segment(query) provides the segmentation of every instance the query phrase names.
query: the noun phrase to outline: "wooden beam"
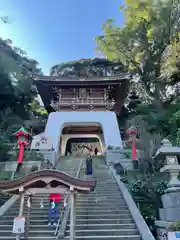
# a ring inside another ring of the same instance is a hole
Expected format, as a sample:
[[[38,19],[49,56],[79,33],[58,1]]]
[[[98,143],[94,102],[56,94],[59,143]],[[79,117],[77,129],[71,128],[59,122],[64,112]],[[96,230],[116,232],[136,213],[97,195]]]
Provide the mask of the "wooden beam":
[[[28,195],[33,194],[31,195],[40,194],[44,194],[48,193],[47,194],[55,193],[59,194],[57,193],[62,194],[67,194],[69,193],[68,189],[64,188],[30,188],[26,190],[25,189],[25,194]]]

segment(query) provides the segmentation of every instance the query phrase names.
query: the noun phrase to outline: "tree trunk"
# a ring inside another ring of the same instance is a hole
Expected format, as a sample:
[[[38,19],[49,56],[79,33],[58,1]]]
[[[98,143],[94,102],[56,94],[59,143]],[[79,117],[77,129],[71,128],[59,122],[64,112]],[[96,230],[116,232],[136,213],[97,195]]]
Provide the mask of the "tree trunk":
[[[165,113],[165,109],[164,109],[162,100],[160,94],[160,90],[158,86],[155,87],[154,96],[153,105],[154,105],[158,112],[159,113],[162,115],[166,114]]]

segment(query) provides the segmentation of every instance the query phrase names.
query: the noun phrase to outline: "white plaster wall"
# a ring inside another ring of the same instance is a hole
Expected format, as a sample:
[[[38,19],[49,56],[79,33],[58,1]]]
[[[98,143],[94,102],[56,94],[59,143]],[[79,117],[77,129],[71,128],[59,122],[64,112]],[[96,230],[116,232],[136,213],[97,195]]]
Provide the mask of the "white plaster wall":
[[[116,147],[122,147],[122,142],[115,113],[107,111],[108,112],[95,112],[91,111],[85,112],[75,112],[71,111],[73,112],[54,112],[49,115],[47,123],[45,130],[45,134],[50,137],[51,137],[53,145],[53,148],[57,151],[58,151],[61,133],[62,129],[66,126],[72,125],[85,126],[95,126],[99,125],[102,128],[104,136],[105,146],[112,145]]]
[[[61,136],[62,140],[61,145],[61,155],[64,155],[65,153],[66,146],[68,139],[73,138],[98,138],[99,142],[100,142],[101,150],[103,153],[105,149],[105,147],[103,135],[99,134],[87,134],[89,135],[81,134],[65,134]]]

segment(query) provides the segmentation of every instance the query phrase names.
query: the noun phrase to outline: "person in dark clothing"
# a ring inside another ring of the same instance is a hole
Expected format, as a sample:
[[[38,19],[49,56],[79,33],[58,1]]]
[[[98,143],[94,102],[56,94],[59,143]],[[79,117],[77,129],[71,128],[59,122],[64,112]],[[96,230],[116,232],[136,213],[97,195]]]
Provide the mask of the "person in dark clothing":
[[[94,152],[97,157],[98,151],[98,150],[99,149],[95,148]]]
[[[88,154],[86,161],[86,174],[88,175],[92,175],[93,170],[92,163],[92,159],[90,154]]]

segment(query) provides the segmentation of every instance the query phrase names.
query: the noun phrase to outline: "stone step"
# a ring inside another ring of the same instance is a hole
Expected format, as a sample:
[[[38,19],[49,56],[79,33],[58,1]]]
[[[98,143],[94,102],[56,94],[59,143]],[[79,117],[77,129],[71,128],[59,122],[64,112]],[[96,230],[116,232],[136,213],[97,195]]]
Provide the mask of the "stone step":
[[[131,217],[131,215],[129,214],[115,214],[107,213],[97,214],[99,215],[91,213],[89,214],[76,214],[76,219],[99,219],[100,222],[102,218],[103,219],[113,219],[111,218],[116,219],[130,219]]]
[[[79,206],[77,207],[76,205],[76,212],[77,210],[81,210],[83,209],[85,211],[92,211],[90,210],[95,211],[101,210],[99,211],[105,211],[106,213],[107,209],[111,209],[113,211],[124,210],[128,210],[127,206],[123,204],[124,205],[118,205],[118,207],[114,206],[110,206],[109,204],[108,208],[106,205],[105,207],[100,205],[99,206],[93,205],[95,206],[91,206],[87,205],[83,206],[83,208]]]
[[[45,228],[42,230],[36,231],[38,230],[30,230],[28,234],[29,237],[37,237],[35,238],[42,237],[40,238],[45,237],[50,237],[50,240],[53,236],[54,238],[54,235],[56,227],[48,227],[47,225],[43,227]]]
[[[107,223],[103,224],[99,223],[100,224],[92,224],[86,223],[88,224],[76,224],[76,230],[89,229],[94,229],[92,230],[101,229],[136,229],[136,225],[131,223],[129,224],[122,224],[114,223],[116,224],[109,223],[111,224],[105,224]],[[70,229],[70,225],[68,223],[67,228],[68,231]]]
[[[97,186],[99,186],[105,184],[106,184],[107,187],[107,185],[112,186],[117,186],[116,182],[113,180],[99,179],[96,178],[92,180],[97,180]]]
[[[106,194],[104,193],[102,194],[98,192],[97,193],[95,192],[93,193],[91,193],[87,195],[77,195],[77,199],[82,198],[82,199],[85,198],[92,198],[97,197],[112,198],[122,198],[123,200],[123,197],[121,193],[117,194],[119,193],[113,193],[115,194],[111,193],[113,194],[108,193]]]
[[[91,229],[86,229],[76,230],[76,236],[95,236],[93,235],[97,236],[106,235],[106,236],[121,235],[134,235],[138,234],[138,233],[137,229],[108,229],[102,228],[104,229],[95,229],[97,230]],[[69,235],[70,233],[69,229],[67,232],[66,230],[66,234]]]
[[[121,202],[119,203],[124,202],[124,198],[118,197],[120,198],[114,199],[116,198],[111,198],[109,195],[109,197],[107,196],[93,197],[90,196],[86,198],[77,198],[76,202],[85,202],[89,201],[90,203],[91,199],[93,203],[96,198],[99,200],[101,199],[103,201],[108,201],[112,203],[112,204],[116,202]]]
[[[114,200],[112,201],[108,199],[97,199],[99,198],[87,201],[89,200],[87,199],[88,200],[83,199],[85,200],[77,200],[76,205],[90,204],[88,205],[102,204],[103,206],[105,205],[109,206],[110,205],[114,205],[118,206],[118,204],[125,204],[125,201],[121,200]]]
[[[42,218],[44,219],[30,219],[30,223],[35,224],[46,224],[47,226],[48,219],[46,218]],[[0,225],[7,224],[13,224],[14,217],[12,217],[8,219],[1,219],[0,221]]]
[[[117,203],[118,204],[113,204],[111,207],[111,204],[102,202],[98,201],[100,202],[95,202],[87,203],[89,202],[84,202],[81,204],[78,203],[76,206],[77,209],[82,209],[89,210],[87,209],[92,210],[90,209],[99,210],[97,209],[101,210],[105,210],[110,209],[115,210],[115,209],[119,210],[128,209],[126,204],[125,203],[121,204]],[[44,205],[44,208],[41,209],[39,203],[37,206],[33,206],[32,208],[33,212],[34,210],[38,210],[43,211],[48,209],[49,204]],[[18,211],[18,209],[13,207],[14,208],[10,208],[7,213]],[[27,207],[23,210],[26,211],[27,211]],[[60,209],[62,209],[63,208],[61,204]]]
[[[111,209],[111,207],[110,207],[106,209],[100,209],[96,208],[96,209],[91,208],[87,209],[81,208],[76,208],[76,214],[82,214],[84,213],[89,214],[87,213],[97,214],[109,213],[114,214],[129,214],[129,210],[127,208],[125,209],[120,209],[122,208],[116,209]],[[48,212],[48,208],[43,208],[45,209],[33,209],[31,210],[31,214],[32,216],[36,215],[43,214],[46,212]],[[17,210],[19,209],[12,209],[10,210],[9,210],[7,214],[8,214],[12,216],[17,216],[19,211]],[[26,208],[23,213],[25,215],[27,215],[28,211]],[[59,209],[59,214],[62,210],[63,209]]]
[[[77,198],[76,203],[88,202],[91,203],[98,202],[102,202],[102,203],[104,202],[113,203],[111,204],[115,203],[120,202],[118,203],[122,203],[126,202],[121,198],[117,198],[116,199],[114,198],[108,197],[102,196],[104,197],[99,196],[101,197],[96,196],[98,197],[81,198]]]
[[[76,236],[76,240],[97,240],[101,239],[110,240],[114,239],[119,240],[141,240],[141,237],[138,235],[132,235],[126,236],[128,235],[116,235],[110,236],[104,235],[98,236],[94,235],[96,236]],[[65,236],[67,237],[63,238],[68,240],[69,238],[69,236]]]
[[[31,214],[31,219],[34,220],[48,219],[48,213],[44,213],[43,215],[41,214],[36,214],[38,213],[34,214]],[[4,216],[3,216],[2,220],[5,220],[14,219],[15,216],[13,215],[6,215]]]
[[[80,214],[79,215],[84,213],[90,215],[88,214],[94,215],[107,213],[116,214],[129,214],[129,211],[127,209],[123,210],[122,209],[118,210],[106,209],[108,210],[95,210],[97,209],[85,210],[84,209],[78,210],[76,208],[76,214]]]
[[[49,204],[49,200],[47,199],[42,199],[38,198],[40,199],[33,199],[32,203],[33,205],[36,204],[34,205],[39,204],[40,206],[41,200],[42,200],[44,204]],[[17,202],[15,203],[14,203],[12,207],[15,206],[19,206],[20,204],[21,203]],[[27,202],[25,199],[25,203],[24,206],[28,205],[27,204]],[[64,198],[63,199],[62,197],[61,202],[63,202]]]
[[[43,224],[33,224],[29,225],[30,230],[34,230],[38,231],[39,230],[44,230],[42,229],[49,227],[47,225],[47,221]],[[12,231],[13,228],[13,224],[12,223],[10,224],[3,224],[1,225],[0,223],[0,232],[1,230],[1,229],[8,231]],[[54,228],[53,231],[54,233]]]
[[[108,190],[106,191],[111,190],[112,192],[116,192],[117,188],[118,189],[117,185],[113,184],[108,184],[108,186],[103,186],[103,183],[102,185],[98,184],[97,184],[94,191],[104,190],[104,191]],[[98,181],[97,179],[96,181]]]
[[[128,209],[126,205],[124,204],[120,205],[119,203],[118,206],[111,205],[113,206],[108,205],[108,208],[105,204],[105,206],[101,206],[101,204],[97,205],[96,204],[94,205],[89,206],[89,204],[86,205],[82,204],[84,205],[80,205],[76,206],[76,210],[78,211],[83,209],[85,211],[96,211],[100,210],[101,211],[105,211],[106,213],[107,209],[110,209],[114,211],[117,210],[117,211],[120,210],[126,210]],[[37,211],[42,210],[40,211],[48,210],[48,205],[44,205],[44,208],[40,209],[40,205],[36,206],[32,206],[31,210],[33,211]],[[14,208],[10,208],[7,213],[15,212],[19,211],[17,209],[13,207]],[[25,211],[27,211],[27,207],[26,206]],[[62,209],[62,206],[59,208]]]
[[[92,207],[90,208],[97,207],[101,207],[109,209],[107,208],[110,207],[111,203],[107,201],[108,202],[102,202],[98,201],[96,202],[92,202],[90,203],[86,202],[76,203],[76,207],[83,207],[81,208],[86,207]],[[122,206],[127,207],[127,205],[123,202],[119,203],[117,200],[117,202],[112,204],[114,207],[119,208]]]
[[[29,213],[33,216],[34,215],[45,214],[43,213],[48,212],[48,208],[41,209],[39,208],[40,209],[35,209],[31,210],[31,213]],[[10,210],[6,213],[12,216],[17,216],[19,212],[19,210],[17,209],[14,209]],[[24,215],[26,216],[28,212],[28,211],[26,208],[23,212]],[[61,210],[63,209],[59,209],[59,212],[63,211]]]
[[[34,230],[30,230],[28,234],[30,236],[34,236],[36,237],[41,236],[45,236],[45,237],[47,236],[52,237],[54,235],[55,229],[56,228],[51,228],[50,226],[49,230],[47,225],[46,228],[47,229],[38,230],[40,231]],[[12,233],[12,228],[11,231],[0,229],[0,235],[3,235],[4,237],[6,236],[10,236],[14,235]]]
[[[112,219],[110,218],[119,219],[129,219],[131,216],[129,212],[125,213],[117,213],[119,214],[108,212],[103,212],[99,213],[95,212],[85,213],[86,212],[81,212],[76,214],[76,219],[97,219],[101,220],[103,218]],[[31,219],[35,219],[33,220],[40,219],[48,219],[48,213],[47,211],[43,213],[43,214],[39,212],[35,213],[31,213]],[[2,220],[7,219],[15,219],[13,218],[17,215],[13,214],[11,215],[7,215],[3,216]]]
[[[76,236],[76,239],[79,240],[97,240],[101,239],[110,240],[114,239],[119,240],[141,240],[141,237],[139,235],[123,236],[108,236],[105,235],[101,236]],[[57,239],[53,236],[49,237],[50,236],[29,236],[28,239],[33,240],[55,240]],[[0,239],[5,240],[16,240],[15,236],[0,236]],[[67,235],[64,239],[70,239]]]
[[[133,224],[134,222],[132,218],[126,219],[113,219],[115,218],[107,219],[105,218],[100,220],[95,218],[93,219],[76,219],[76,224],[80,225],[83,224],[96,224],[96,225],[100,224],[100,223],[104,225],[105,224]],[[40,225],[42,224],[47,225],[47,218],[42,218],[44,219],[30,219],[30,224],[35,224]],[[6,224],[13,224],[14,217],[12,217],[12,218],[0,220],[0,225]],[[70,222],[68,219],[68,224],[70,224]]]
[[[105,188],[100,188],[96,187],[92,193],[89,193],[89,195],[97,193],[100,194],[112,194],[110,193],[115,194],[117,194],[117,190],[118,191],[120,195],[122,193],[119,192],[119,188],[117,187],[111,189],[107,188],[103,187]]]
[[[103,192],[104,191],[105,192],[109,190],[110,192],[115,193],[118,191],[119,193],[119,188],[116,186],[111,186],[107,187],[103,186],[97,186],[97,184],[94,190],[94,192],[100,192],[98,191]]]
[[[47,239],[51,240],[55,240],[57,239],[53,236],[49,236],[45,237],[47,236],[40,237],[42,236],[35,237],[37,236],[29,236],[28,239],[37,240],[41,240],[45,239],[49,240]],[[11,235],[12,236],[0,236],[0,239],[5,240],[16,240],[16,237]],[[23,239],[23,238],[24,237],[20,238]]]

